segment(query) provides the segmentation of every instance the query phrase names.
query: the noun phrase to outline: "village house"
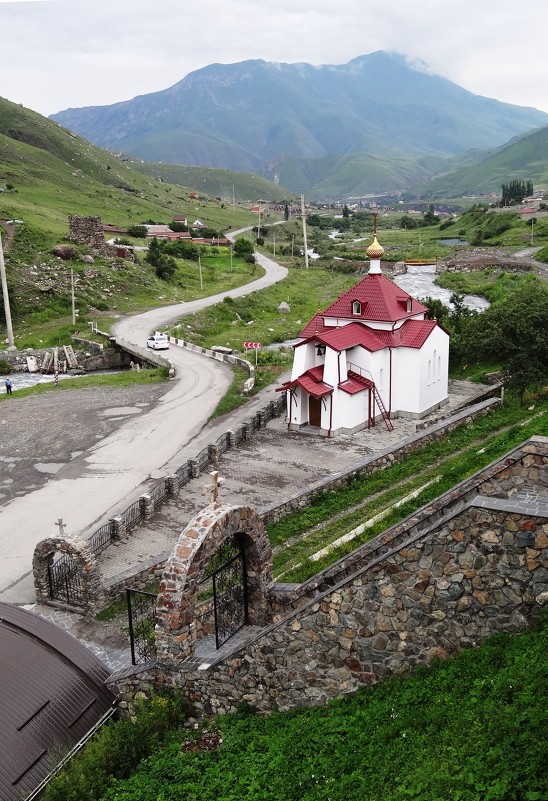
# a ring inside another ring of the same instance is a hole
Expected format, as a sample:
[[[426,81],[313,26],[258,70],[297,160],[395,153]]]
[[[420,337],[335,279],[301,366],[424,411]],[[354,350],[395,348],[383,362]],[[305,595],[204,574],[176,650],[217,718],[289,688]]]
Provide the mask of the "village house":
[[[437,322],[426,319],[426,307],[383,275],[380,261],[385,252],[375,234],[373,242],[367,249],[370,265],[368,274],[351,289],[344,293],[324,311],[316,314],[301,332],[301,341],[296,344],[291,379],[278,390],[287,392],[287,417],[289,430],[298,430],[305,426],[316,428],[321,435],[331,437],[373,426],[377,420],[383,420],[391,428],[390,419],[396,417],[421,418],[448,401],[448,386],[449,335]]]

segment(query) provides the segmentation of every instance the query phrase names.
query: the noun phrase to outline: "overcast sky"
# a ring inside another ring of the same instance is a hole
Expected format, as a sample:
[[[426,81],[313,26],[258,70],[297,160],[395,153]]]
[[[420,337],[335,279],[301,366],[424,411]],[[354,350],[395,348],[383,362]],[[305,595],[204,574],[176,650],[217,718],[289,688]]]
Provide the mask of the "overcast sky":
[[[474,93],[523,106],[532,106],[548,112],[548,0],[392,0],[252,0],[19,0],[0,0],[0,95],[46,115],[72,107],[106,105],[170,87],[191,72],[213,63],[233,63],[249,59],[294,63],[343,64],[357,56],[381,50],[396,52],[425,63],[428,69]]]

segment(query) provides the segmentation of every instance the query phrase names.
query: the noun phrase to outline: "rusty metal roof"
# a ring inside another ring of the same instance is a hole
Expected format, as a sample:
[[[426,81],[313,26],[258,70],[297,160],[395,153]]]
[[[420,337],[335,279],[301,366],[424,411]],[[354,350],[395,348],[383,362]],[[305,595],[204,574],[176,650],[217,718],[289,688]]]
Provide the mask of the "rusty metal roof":
[[[20,801],[29,795],[73,747],[88,734],[113,706],[116,697],[103,685],[110,672],[97,657],[76,639],[48,621],[23,609],[0,602],[0,692],[2,701],[0,711],[0,801]]]

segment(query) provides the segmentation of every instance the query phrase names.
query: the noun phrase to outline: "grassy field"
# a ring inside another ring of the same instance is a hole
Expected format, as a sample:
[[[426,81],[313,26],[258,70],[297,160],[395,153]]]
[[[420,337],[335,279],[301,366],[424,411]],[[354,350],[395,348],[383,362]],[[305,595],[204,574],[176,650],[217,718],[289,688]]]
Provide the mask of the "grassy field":
[[[415,511],[533,435],[548,436],[548,398],[535,402],[533,411],[508,398],[504,406],[484,418],[480,418],[383,470],[366,477],[354,478],[346,487],[335,492],[329,491],[318,495],[309,507],[302,509],[267,527],[269,538],[274,548],[274,573],[276,581],[299,582],[304,581]],[[338,545],[338,540],[353,531],[353,537]],[[320,557],[319,551],[328,551]]]

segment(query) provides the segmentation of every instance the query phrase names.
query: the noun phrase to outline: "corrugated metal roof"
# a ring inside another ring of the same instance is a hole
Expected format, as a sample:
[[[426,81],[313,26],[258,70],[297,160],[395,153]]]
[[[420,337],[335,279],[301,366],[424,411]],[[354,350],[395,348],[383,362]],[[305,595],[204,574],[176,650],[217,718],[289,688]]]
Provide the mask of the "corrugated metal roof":
[[[115,696],[103,685],[110,672],[97,657],[72,636],[42,618],[18,607],[0,602],[0,684],[2,702],[0,716],[0,801],[19,801],[36,788],[67,752],[82,739],[114,704]]]

